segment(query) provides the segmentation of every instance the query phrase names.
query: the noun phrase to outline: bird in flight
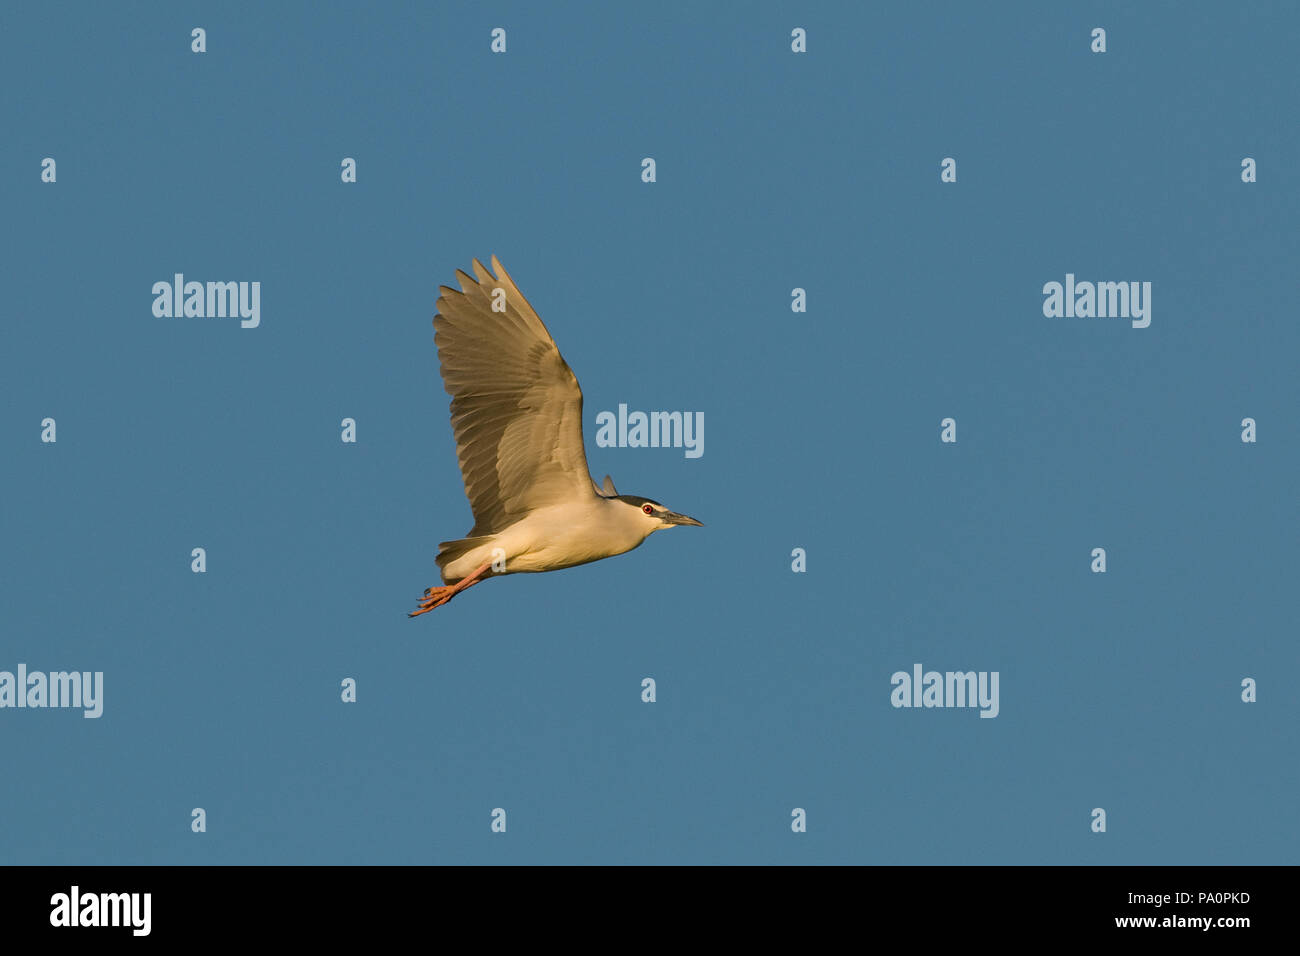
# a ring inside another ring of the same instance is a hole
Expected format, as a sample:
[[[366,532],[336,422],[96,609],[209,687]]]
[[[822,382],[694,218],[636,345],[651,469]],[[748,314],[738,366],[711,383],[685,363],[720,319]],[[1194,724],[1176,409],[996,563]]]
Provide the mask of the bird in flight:
[[[472,262],[477,280],[457,269],[460,291],[442,285],[433,325],[445,390],[451,395],[450,410],[459,463],[475,523],[466,538],[441,542],[436,560],[444,585],[427,588],[412,618],[441,606],[465,589],[489,577],[520,572],[542,572],[570,567],[631,551],[658,529],[702,523],[648,498],[618,494],[609,475],[600,486],[588,471],[582,432],[583,398],[579,383],[541,320],[493,255],[493,276],[477,259]]]

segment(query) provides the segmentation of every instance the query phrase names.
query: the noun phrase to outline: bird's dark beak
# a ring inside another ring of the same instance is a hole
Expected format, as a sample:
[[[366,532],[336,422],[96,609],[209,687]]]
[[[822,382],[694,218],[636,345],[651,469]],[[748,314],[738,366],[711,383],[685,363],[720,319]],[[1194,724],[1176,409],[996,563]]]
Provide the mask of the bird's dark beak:
[[[702,522],[685,515],[669,511],[665,511],[661,516],[662,519],[672,525],[703,526]]]

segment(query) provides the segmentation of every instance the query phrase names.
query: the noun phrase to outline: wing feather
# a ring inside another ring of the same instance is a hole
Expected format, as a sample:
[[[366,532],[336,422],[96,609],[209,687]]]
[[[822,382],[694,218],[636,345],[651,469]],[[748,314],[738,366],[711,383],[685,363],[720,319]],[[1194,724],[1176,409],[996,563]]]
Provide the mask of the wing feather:
[[[460,291],[442,285],[433,324],[445,390],[451,397],[451,417],[465,489],[476,521],[469,536],[497,533],[536,508],[593,495],[582,436],[582,394],[576,377],[561,355],[546,327],[493,255],[493,275],[476,259],[472,262],[476,279],[457,269]],[[505,312],[493,311],[494,289],[505,290]]]

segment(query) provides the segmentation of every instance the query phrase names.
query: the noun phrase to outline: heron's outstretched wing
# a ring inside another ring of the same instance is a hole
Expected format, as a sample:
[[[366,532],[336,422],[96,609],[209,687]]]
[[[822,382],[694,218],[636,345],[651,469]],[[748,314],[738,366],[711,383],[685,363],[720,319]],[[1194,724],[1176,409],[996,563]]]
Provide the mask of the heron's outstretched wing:
[[[546,327],[494,256],[491,261],[495,277],[477,260],[472,261],[477,281],[457,269],[461,292],[442,286],[434,320],[435,336],[445,389],[451,396],[451,417],[465,489],[476,521],[469,536],[495,534],[538,507],[593,497],[582,435],[582,395],[577,379],[559,352]]]

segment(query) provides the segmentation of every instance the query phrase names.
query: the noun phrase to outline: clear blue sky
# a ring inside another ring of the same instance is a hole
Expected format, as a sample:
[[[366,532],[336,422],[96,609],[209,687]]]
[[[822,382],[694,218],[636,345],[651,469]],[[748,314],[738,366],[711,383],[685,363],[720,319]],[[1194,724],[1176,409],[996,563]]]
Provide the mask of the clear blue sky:
[[[1295,6],[1290,4],[542,4],[208,5],[11,5],[0,18],[5,305],[0,337],[4,500],[0,669],[104,671],[104,714],[0,709],[0,861],[11,863],[1296,863],[1298,381]],[[494,579],[414,622],[404,615],[435,577],[436,544],[470,529],[430,327],[439,284],[496,253],[547,323],[586,392],[585,433],[593,473],[707,523],[655,536],[632,554],[568,571]],[[179,271],[194,280],[261,282],[261,324],[153,317],[151,287]],[[1000,672],[1000,714],[890,707],[890,675],[925,668]],[[1042,287],[1070,273],[1084,281],[1152,281],[1152,324],[1044,317]],[[706,450],[596,448],[596,414],[619,407],[704,413]],[[357,159],[358,183],[340,183],[342,157]],[[508,810],[507,834],[489,832],[492,808]],[[958,182],[939,183],[942,158],[957,159]],[[808,30],[808,53],[790,53],[793,27]],[[1258,443],[1240,442],[1242,418],[1258,420]],[[1258,679],[1258,703],[1240,701],[1242,678]],[[1107,809],[1108,833],[1089,831],[1092,808]],[[1092,548],[1107,549],[1107,573],[1089,572]],[[357,679],[358,703],[340,702],[342,678]],[[941,444],[938,423],[951,415],[959,441]],[[357,420],[358,443],[339,441],[342,418]],[[194,26],[207,29],[207,53],[189,52]],[[505,56],[488,50],[496,26],[508,30]],[[1259,182],[1240,182],[1244,156],[1256,158]],[[39,441],[44,417],[57,419],[57,444]],[[190,572],[192,548],[207,549],[207,573]],[[792,548],[807,549],[808,572],[791,573]],[[791,833],[792,808],[807,810],[808,833]],[[1107,53],[1088,50],[1095,26],[1107,29]],[[792,288],[807,289],[808,312],[790,311]],[[57,183],[39,181],[45,156],[57,159]],[[207,810],[207,833],[190,832],[193,807]],[[657,183],[641,182],[641,158],[656,159]],[[640,701],[645,676],[657,680],[657,703]]]

